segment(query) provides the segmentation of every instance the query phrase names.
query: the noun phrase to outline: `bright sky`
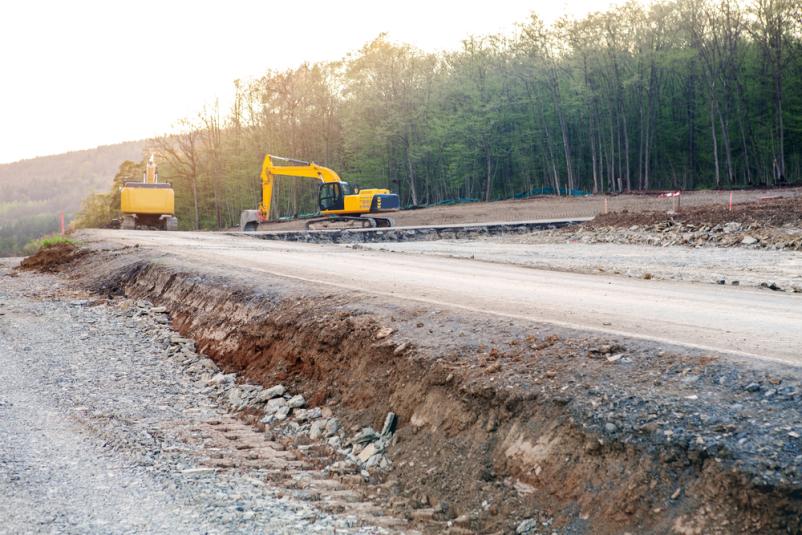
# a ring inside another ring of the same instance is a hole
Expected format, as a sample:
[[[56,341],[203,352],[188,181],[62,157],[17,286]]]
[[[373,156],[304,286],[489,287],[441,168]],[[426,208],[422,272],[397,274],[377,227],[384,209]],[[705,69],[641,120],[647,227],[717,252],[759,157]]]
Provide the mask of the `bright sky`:
[[[294,0],[280,3],[267,0],[101,0],[5,0],[0,5],[0,163],[165,134],[181,118],[194,116],[201,108],[219,97],[223,103],[229,101],[233,80],[255,77],[270,69],[285,69],[304,62],[339,59],[386,31],[392,40],[410,43],[426,50],[455,49],[466,36],[512,31],[515,23],[524,21],[533,10],[549,22],[566,13],[579,17],[590,11],[607,9],[613,0],[558,0],[554,1],[492,0],[371,0]]]

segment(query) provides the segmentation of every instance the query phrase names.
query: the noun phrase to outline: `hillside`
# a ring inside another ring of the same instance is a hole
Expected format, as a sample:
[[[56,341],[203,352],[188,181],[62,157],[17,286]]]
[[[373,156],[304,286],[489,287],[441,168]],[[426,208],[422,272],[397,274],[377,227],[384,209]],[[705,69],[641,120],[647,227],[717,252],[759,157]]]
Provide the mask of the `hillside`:
[[[31,239],[58,229],[58,213],[64,211],[68,220],[79,208],[82,200],[90,193],[107,190],[121,162],[127,159],[140,160],[145,141],[131,141],[97,148],[29,159],[7,164],[0,164],[0,256],[18,255],[25,243]]]

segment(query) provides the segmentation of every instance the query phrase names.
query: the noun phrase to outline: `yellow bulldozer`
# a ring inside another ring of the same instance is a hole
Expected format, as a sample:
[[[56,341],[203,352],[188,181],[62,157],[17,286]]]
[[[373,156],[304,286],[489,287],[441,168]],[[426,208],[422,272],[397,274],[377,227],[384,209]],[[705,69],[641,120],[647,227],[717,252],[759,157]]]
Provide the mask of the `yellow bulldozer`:
[[[364,227],[390,227],[394,224],[391,218],[370,215],[379,213],[397,211],[400,207],[399,196],[386,189],[361,189],[356,185],[345,182],[331,169],[309,162],[268,155],[264,158],[260,177],[262,184],[261,195],[262,199],[257,210],[244,210],[241,214],[240,227],[242,231],[256,231],[260,222],[268,221],[273,193],[274,177],[282,176],[306,178],[320,181],[319,198],[319,210],[323,217],[307,221],[306,228],[311,229],[320,224],[327,226],[331,224],[344,223],[349,226]]]
[[[174,191],[169,183],[160,183],[157,168],[153,154],[151,154],[146,167],[142,182],[126,182],[121,190],[121,204],[122,220],[120,225],[122,229],[130,230],[135,229],[155,229],[173,231],[178,229],[178,220],[175,216],[174,203]]]

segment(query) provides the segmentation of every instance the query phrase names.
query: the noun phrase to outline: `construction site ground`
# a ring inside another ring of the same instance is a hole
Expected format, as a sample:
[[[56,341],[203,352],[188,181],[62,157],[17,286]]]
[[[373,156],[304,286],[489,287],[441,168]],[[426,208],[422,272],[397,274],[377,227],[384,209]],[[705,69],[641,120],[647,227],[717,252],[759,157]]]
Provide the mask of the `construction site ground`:
[[[594,195],[556,198],[552,196],[533,197],[525,199],[488,202],[478,202],[428,207],[385,214],[393,219],[396,226],[414,226],[513,221],[591,217],[608,212],[620,212],[666,211],[678,206],[688,208],[703,206],[714,206],[725,207],[729,205],[731,192],[733,205],[748,202],[757,202],[766,197],[795,198],[802,195],[802,187],[766,190],[718,191],[704,191],[684,192],[679,200],[654,193],[644,194]],[[264,223],[259,226],[259,230],[270,231],[302,230],[306,227],[303,219]]]
[[[15,504],[0,513],[53,530],[65,525],[113,526],[134,503],[120,488],[135,488],[144,505],[130,522],[151,532],[182,531],[190,517],[207,531],[269,532],[580,533],[787,533],[802,530],[802,373],[800,366],[802,295],[796,293],[802,256],[794,241],[801,226],[794,217],[795,200],[761,199],[757,191],[752,208],[717,219],[721,206],[682,215],[617,213],[580,226],[481,239],[337,245],[276,242],[226,234],[95,231],[78,233],[79,245],[29,258],[22,270],[9,261],[1,274],[2,380],[13,387],[0,396],[3,432],[31,444],[65,444],[28,455],[19,447],[0,448],[0,488]],[[75,484],[96,514],[74,506],[63,495]],[[46,488],[56,495],[43,516],[35,508]],[[112,488],[105,503],[93,488]],[[566,198],[551,208],[565,217]],[[90,469],[88,459],[103,459]]]

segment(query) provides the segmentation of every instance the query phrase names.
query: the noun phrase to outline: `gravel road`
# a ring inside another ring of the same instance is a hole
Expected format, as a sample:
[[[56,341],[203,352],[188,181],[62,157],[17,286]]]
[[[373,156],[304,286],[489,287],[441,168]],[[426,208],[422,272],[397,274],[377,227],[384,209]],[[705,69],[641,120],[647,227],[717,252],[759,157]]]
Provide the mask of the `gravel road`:
[[[199,262],[242,273],[247,270],[253,277],[273,275],[383,296],[391,300],[401,299],[530,321],[546,322],[562,326],[644,339],[797,364],[802,362],[798,349],[802,341],[802,302],[798,295],[729,286],[725,287],[668,281],[636,280],[604,274],[567,273],[465,259],[403,254],[311,244],[270,242],[252,238],[210,233],[171,233],[93,230],[78,235],[91,246],[138,246],[193,263]]]
[[[802,252],[736,248],[721,248],[659,247],[629,244],[541,243],[525,243],[521,237],[516,237],[473,240],[449,240],[406,242],[366,243],[358,245],[367,249],[474,259],[484,261],[521,265],[540,269],[587,273],[608,273],[640,278],[759,287],[763,284],[774,284],[783,290],[802,292]],[[539,235],[534,232],[532,241]]]
[[[375,533],[381,530],[362,526],[355,516],[326,514],[286,491],[266,485],[258,467],[223,470],[208,468],[208,457],[215,456],[202,433],[203,425],[231,417],[173,360],[166,359],[164,342],[153,336],[153,326],[117,306],[88,302],[84,296],[70,293],[55,277],[25,273],[14,277],[9,268],[16,263],[5,259],[0,266],[0,419],[0,533]]]

